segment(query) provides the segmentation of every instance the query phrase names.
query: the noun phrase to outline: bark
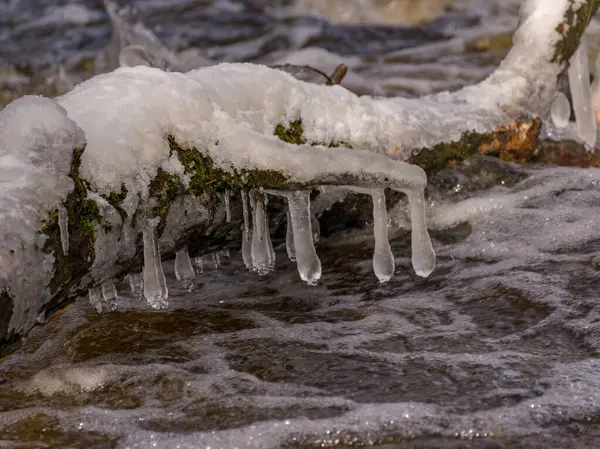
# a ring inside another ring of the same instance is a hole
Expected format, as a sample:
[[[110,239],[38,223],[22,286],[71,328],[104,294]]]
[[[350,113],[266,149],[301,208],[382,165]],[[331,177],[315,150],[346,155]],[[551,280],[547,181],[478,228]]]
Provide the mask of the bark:
[[[80,175],[79,166],[84,148],[74,148],[71,176],[75,187],[64,203],[68,216],[70,254],[62,254],[57,213],[53,213],[40,223],[39,234],[47,236],[45,244],[39,250],[54,256],[55,262],[48,279],[41,307],[29,310],[26,317],[15,323],[14,316],[17,303],[27,301],[26,294],[7,283],[0,286],[0,356],[15,348],[20,338],[37,323],[42,323],[78,296],[86,294],[88,289],[110,279],[122,279],[128,272],[141,270],[143,249],[141,233],[144,218],[142,211],[130,219],[125,216],[121,204],[127,193],[126,189],[98,198]],[[483,90],[491,84],[503,82],[507,75],[524,78],[526,82],[502,103],[502,115],[490,118],[486,132],[474,132],[465,126],[457,127],[446,142],[439,142],[426,148],[402,148],[404,154],[414,154],[408,162],[432,170],[480,153],[518,162],[544,160],[557,161],[548,154],[572,154],[565,145],[553,153],[550,144],[537,141],[541,122],[538,117],[543,114],[554,94],[557,80],[577,46],[584,30],[600,4],[599,0],[587,0],[583,5],[575,0],[569,0],[569,6],[563,20],[555,30],[561,35],[557,43],[548,51],[546,42],[540,42],[540,52],[532,55],[528,63],[545,68],[544,76],[537,77],[521,70],[522,60],[515,55],[523,49],[514,49],[496,72],[479,86]],[[239,248],[241,217],[239,195],[234,196],[231,203],[234,220],[226,222],[223,192],[254,188],[279,189],[310,188],[322,184],[371,186],[379,181],[378,173],[372,173],[372,177],[352,173],[342,176],[327,176],[299,183],[275,170],[245,170],[226,172],[215,166],[210,158],[188,148],[182,148],[174,138],[165,136],[192,178],[191,186],[185,187],[180,179],[160,170],[150,186],[151,196],[155,200],[152,212],[160,217],[159,233],[162,259],[172,258],[175,250],[187,243],[193,256],[227,246]],[[283,123],[273,131],[282,140],[290,144],[325,144],[321,142],[305,142],[302,120],[289,124]],[[325,234],[338,228],[340,217],[350,217],[349,208],[357,204],[337,206],[323,216],[321,227]],[[349,139],[324,143],[330,147],[352,147],[355,143]],[[283,210],[283,202],[275,200],[269,206],[276,215]],[[98,247],[115,249],[109,254],[97,254]],[[341,71],[332,76],[332,85],[344,76]],[[473,115],[473,104],[468,104],[464,110]],[[396,149],[388,149],[389,157],[396,157]],[[535,108],[530,107],[532,98],[537,99]],[[360,224],[363,219],[359,217],[353,225]],[[100,279],[95,273],[101,272],[104,277]],[[425,113],[424,120],[431,119]]]

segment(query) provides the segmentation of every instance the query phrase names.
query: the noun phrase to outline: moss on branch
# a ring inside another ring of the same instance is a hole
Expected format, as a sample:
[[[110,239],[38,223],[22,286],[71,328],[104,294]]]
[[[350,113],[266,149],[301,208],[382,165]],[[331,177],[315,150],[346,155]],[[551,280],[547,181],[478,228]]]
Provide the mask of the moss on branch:
[[[569,0],[569,6],[563,20],[555,30],[562,36],[555,46],[555,51],[551,62],[555,62],[562,64],[567,62],[578,48],[581,37],[589,24],[590,20],[595,14],[600,4],[600,0],[587,0],[582,5],[580,1],[573,0]]]

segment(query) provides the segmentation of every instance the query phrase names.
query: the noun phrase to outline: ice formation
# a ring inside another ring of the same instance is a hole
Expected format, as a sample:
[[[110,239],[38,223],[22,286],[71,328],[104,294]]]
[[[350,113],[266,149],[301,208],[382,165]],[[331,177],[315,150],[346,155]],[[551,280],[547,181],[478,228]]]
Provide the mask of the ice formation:
[[[212,255],[211,256],[213,263],[215,269],[219,269],[221,266],[220,257],[218,252],[214,252],[210,254]]]
[[[103,296],[101,287],[93,287],[88,290],[88,294],[91,305],[95,308],[98,313],[103,313]]]
[[[231,215],[230,196],[231,194],[229,190],[226,190],[223,195],[226,214],[226,223],[230,223],[232,218]]]
[[[101,288],[102,296],[104,301],[107,305],[109,310],[113,311],[117,309],[117,299],[118,297],[116,287],[112,281],[107,281],[101,284]]]
[[[567,97],[562,92],[558,92],[552,104],[551,109],[551,117],[552,121],[557,128],[563,128],[567,126],[569,122],[569,118],[571,113],[571,106]]]
[[[62,249],[64,255],[68,255],[69,251],[69,239],[68,218],[68,214],[66,208],[61,204],[58,209],[58,223],[60,232],[60,236]]]
[[[143,227],[143,250],[144,256],[143,279],[143,286],[144,296],[150,306],[156,309],[165,308],[168,304],[168,290],[160,256],[156,234],[156,230],[159,220],[155,218],[146,220]]]
[[[190,289],[193,287],[195,275],[191,260],[189,255],[187,246],[185,246],[177,251],[175,257],[175,263],[174,268],[176,277],[184,289]]]
[[[288,256],[291,261],[296,261],[295,250],[293,236],[293,230],[291,222],[290,212],[288,207],[287,211],[286,234],[286,249]]]
[[[597,137],[597,124],[592,101],[592,92],[589,81],[589,70],[587,46],[583,38],[581,43],[571,59],[568,71],[569,83],[571,93],[573,100],[573,107],[575,114],[577,130],[581,138],[589,148],[594,148]]]
[[[270,245],[270,240],[269,229],[267,223],[268,220],[265,209],[266,203],[264,194],[250,191],[249,196],[251,205],[253,212],[251,247],[251,251],[252,265],[259,275],[265,275],[271,272],[274,267],[274,259]]]
[[[381,282],[387,282],[393,275],[395,268],[395,261],[390,246],[388,238],[388,224],[385,194],[384,190],[380,189],[373,189],[371,193],[373,204],[373,223],[375,242],[375,247],[373,257],[373,266],[375,274]]]
[[[310,285],[315,285],[321,277],[321,263],[316,253],[312,233],[310,207],[310,191],[283,192],[288,201],[289,214],[292,230],[296,261],[300,278]]]
[[[198,274],[202,274],[204,270],[204,260],[203,256],[198,256],[194,258],[194,263],[195,263]]]
[[[514,46],[497,71],[480,84],[451,93],[442,93],[418,99],[359,97],[339,86],[321,86],[304,83],[283,72],[255,64],[222,64],[185,73],[167,72],[152,67],[126,67],[90,79],[56,100],[25,96],[0,111],[0,140],[3,190],[0,199],[0,223],[6,231],[0,238],[1,288],[8,288],[15,297],[9,332],[21,333],[31,328],[39,311],[52,297],[47,288],[55,270],[55,253],[42,252],[46,235],[40,232],[40,222],[49,218],[73,190],[72,168],[73,150],[85,146],[76,175],[82,179],[87,198],[97,203],[99,216],[85,224],[96,232],[94,253],[102,255],[100,263],[95,262],[93,277],[82,281],[87,287],[114,279],[119,273],[118,261],[129,261],[136,255],[135,237],[142,231],[144,259],[143,294],[153,307],[165,307],[168,294],[160,257],[157,229],[161,218],[146,214],[155,200],[149,187],[161,172],[190,184],[190,175],[175,153],[171,152],[167,136],[172,136],[182,148],[197,149],[219,170],[272,171],[283,179],[280,190],[288,199],[295,254],[301,278],[315,284],[322,270],[314,248],[309,190],[324,185],[345,185],[373,189],[390,188],[406,192],[410,200],[413,234],[413,264],[418,274],[427,276],[434,267],[434,255],[426,229],[423,192],[427,179],[422,168],[403,162],[420,149],[460,139],[464,132],[489,132],[526,113],[545,117],[555,94],[556,78],[565,65],[555,61],[555,47],[562,35],[557,31],[573,1],[565,0],[550,2],[528,0],[522,8],[521,25],[514,35]],[[245,214],[243,249],[245,256],[264,269],[271,266],[271,249],[265,238],[268,234],[264,205],[252,211],[253,227],[250,239],[248,210]],[[288,127],[295,124],[301,127],[302,135],[295,144],[283,141],[274,133],[278,125]],[[172,251],[185,230],[182,225],[160,242],[162,251]],[[185,220],[174,209],[166,214],[167,224]],[[99,199],[119,197],[118,207]],[[255,188],[242,181],[234,190]],[[592,140],[589,126],[582,127]],[[70,233],[76,232],[69,221]]]
[[[242,190],[241,192],[243,215],[242,242],[242,255],[244,263],[247,269],[253,270],[252,255],[252,237],[250,225],[250,217],[248,193],[246,190]]]
[[[129,281],[131,293],[133,296],[141,299],[143,296],[143,279],[141,273],[131,273],[127,276]]]

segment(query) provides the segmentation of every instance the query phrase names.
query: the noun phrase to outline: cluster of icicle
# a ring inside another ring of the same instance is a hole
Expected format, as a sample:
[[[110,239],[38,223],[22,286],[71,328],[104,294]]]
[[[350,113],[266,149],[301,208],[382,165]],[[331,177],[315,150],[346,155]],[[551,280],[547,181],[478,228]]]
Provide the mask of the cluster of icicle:
[[[242,240],[242,255],[245,266],[251,271],[264,276],[275,269],[275,253],[270,236],[268,216],[266,210],[269,194],[287,198],[287,217],[286,250],[290,260],[295,261],[301,279],[310,285],[316,285],[321,276],[321,263],[315,248],[316,233],[310,206],[310,190],[283,191],[269,190],[242,190],[241,194],[243,215]],[[143,231],[144,265],[142,274],[130,274],[129,278],[132,294],[145,298],[150,306],[156,309],[167,308],[168,289],[158,248],[156,229],[159,218],[147,219]],[[349,186],[344,188],[360,193],[370,195],[373,201],[373,226],[375,242],[373,265],[374,272],[380,282],[388,282],[395,272],[395,261],[388,239],[388,222],[384,188],[362,188]],[[412,263],[416,273],[426,278],[435,268],[435,256],[425,222],[425,205],[423,189],[402,191],[407,194],[410,204],[412,228]],[[174,268],[176,277],[182,287],[189,290],[193,289],[195,274],[187,247],[183,246],[176,254]],[[117,292],[112,282],[107,282],[89,291],[90,300],[98,311],[117,309]],[[230,193],[226,191],[224,198],[227,222],[231,222]],[[195,257],[197,272],[202,273],[204,266],[203,257]],[[212,260],[217,269],[220,264],[219,253],[212,253]]]
[[[589,78],[590,74],[589,67],[587,46],[583,38],[579,47],[570,60],[568,71],[569,86],[573,102],[573,109],[575,114],[577,134],[591,151],[595,147],[597,139],[597,122],[600,117],[600,54],[596,60],[595,69],[595,81],[590,85]],[[568,126],[571,113],[571,106],[568,99],[564,93],[559,92],[553,102],[550,111],[551,120],[558,129],[562,129]]]

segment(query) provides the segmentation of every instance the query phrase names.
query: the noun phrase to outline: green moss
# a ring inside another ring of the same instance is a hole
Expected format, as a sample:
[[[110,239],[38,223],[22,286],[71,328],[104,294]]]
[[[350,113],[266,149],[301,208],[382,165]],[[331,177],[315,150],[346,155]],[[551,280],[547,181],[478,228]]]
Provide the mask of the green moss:
[[[566,63],[572,56],[579,46],[581,38],[591,19],[595,14],[600,4],[600,0],[588,0],[582,5],[575,0],[571,0],[563,22],[559,24],[556,30],[562,37],[555,45],[555,51],[551,62],[562,64]]]
[[[409,159],[407,162],[413,164],[429,169],[441,168],[445,167],[454,161],[462,161],[473,155],[484,144],[492,142],[494,138],[492,134],[480,134],[472,132],[465,132],[458,142],[442,143],[436,145],[432,148],[426,148],[421,150]]]
[[[282,124],[276,125],[274,133],[279,139],[287,143],[299,145],[308,143],[303,134],[302,120],[295,120],[288,125],[287,127]],[[350,143],[343,141],[335,141],[333,140],[329,143],[317,141],[311,141],[309,145],[315,146],[319,145],[331,148],[341,147],[352,148]]]
[[[278,124],[275,128],[274,134],[278,136],[279,139],[285,142],[298,145],[307,143],[303,135],[303,129],[301,120],[296,120],[291,122],[287,128],[282,124]]]
[[[206,195],[215,196],[224,191],[246,188],[259,188],[276,189],[283,188],[288,181],[287,177],[277,171],[271,170],[253,170],[233,168],[229,171],[224,170],[214,164],[212,158],[195,149],[183,149],[172,136],[168,137],[171,154],[177,154],[178,158],[184,167],[184,172],[191,175],[189,191],[196,196]],[[175,175],[167,175],[178,179]]]
[[[71,250],[67,256],[63,254],[58,221],[58,211],[52,212],[41,224],[41,232],[48,236],[43,248],[44,252],[53,254],[55,259],[54,274],[49,286],[52,294],[56,295],[46,307],[48,309],[59,306],[67,297],[70,288],[75,285],[78,279],[87,273],[94,260],[95,227],[102,219],[98,205],[95,201],[87,198],[87,191],[85,183],[80,177],[79,170],[84,147],[74,149],[69,177],[74,181],[74,189],[67,197],[63,204],[67,212],[69,232],[69,245]]]
[[[172,201],[180,194],[185,193],[185,188],[180,179],[177,175],[171,174],[159,168],[156,176],[149,185],[149,197],[156,199],[156,204],[153,210],[154,214],[164,218]]]
[[[126,187],[124,183],[122,183],[120,192],[112,192],[108,195],[102,195],[103,198],[106,199],[109,204],[116,209],[124,222],[126,221],[127,215],[125,211],[122,207],[122,204],[126,197],[128,193],[128,189]]]

